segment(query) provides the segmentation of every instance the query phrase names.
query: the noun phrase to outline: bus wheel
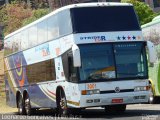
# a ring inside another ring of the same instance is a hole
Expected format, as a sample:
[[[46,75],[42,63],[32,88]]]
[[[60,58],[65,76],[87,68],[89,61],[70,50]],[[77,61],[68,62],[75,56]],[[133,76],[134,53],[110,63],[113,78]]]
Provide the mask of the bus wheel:
[[[69,112],[68,111],[67,103],[64,91],[61,89],[60,88],[58,96],[56,97],[58,97],[57,102],[57,109],[60,116],[63,115],[68,115]]]
[[[150,87],[149,92],[150,90],[149,98],[148,102],[151,104],[154,104],[155,103],[155,99],[152,86],[150,82],[149,87]]]
[[[26,94],[24,102],[25,102],[25,110],[27,115],[31,115],[33,112],[31,108],[30,101],[28,94]]]
[[[19,95],[18,102],[18,112],[20,115],[24,115],[25,113],[25,109],[22,97],[23,96]]]
[[[110,105],[105,107],[105,112],[108,113],[120,113],[125,112],[126,108],[126,105]]]

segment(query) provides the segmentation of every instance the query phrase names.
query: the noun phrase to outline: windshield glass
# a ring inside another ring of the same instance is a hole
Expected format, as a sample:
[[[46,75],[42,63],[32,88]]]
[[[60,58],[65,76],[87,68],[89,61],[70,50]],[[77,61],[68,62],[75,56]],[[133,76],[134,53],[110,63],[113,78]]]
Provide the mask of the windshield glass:
[[[143,43],[119,43],[114,45],[115,56],[117,72],[117,78],[121,78],[134,77],[140,77],[147,76],[147,72],[145,56],[145,51],[144,47],[145,48]]]
[[[82,62],[82,68],[80,68],[80,74],[81,80],[90,80],[94,79],[111,78],[115,78],[115,69],[113,53],[112,46],[111,44],[103,44],[99,45],[95,44],[90,44],[92,45],[80,45],[81,56]]]
[[[127,31],[140,30],[140,28],[136,15],[134,11],[133,6],[108,6],[106,7],[90,7],[76,8],[72,8],[71,11],[72,20],[73,28],[73,32],[76,33],[81,33],[93,32],[97,32],[116,31]]]
[[[108,43],[104,44],[91,44],[79,45],[80,50],[81,54],[82,66],[83,67],[79,68],[81,81],[88,80],[104,80],[117,79],[124,78],[122,79],[128,78],[126,79],[133,78],[146,78],[147,76],[147,65],[146,60],[144,43]]]

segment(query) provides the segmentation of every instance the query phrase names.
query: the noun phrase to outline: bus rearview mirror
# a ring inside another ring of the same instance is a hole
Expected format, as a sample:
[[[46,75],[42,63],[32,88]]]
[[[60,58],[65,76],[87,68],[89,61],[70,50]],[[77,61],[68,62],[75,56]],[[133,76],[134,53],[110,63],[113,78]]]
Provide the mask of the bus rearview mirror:
[[[78,46],[74,44],[72,47],[73,59],[73,63],[74,67],[80,67],[81,66],[81,62],[80,51]]]
[[[150,41],[147,41],[148,52],[149,60],[150,64],[154,64],[156,62],[157,58],[156,52],[154,44]]]

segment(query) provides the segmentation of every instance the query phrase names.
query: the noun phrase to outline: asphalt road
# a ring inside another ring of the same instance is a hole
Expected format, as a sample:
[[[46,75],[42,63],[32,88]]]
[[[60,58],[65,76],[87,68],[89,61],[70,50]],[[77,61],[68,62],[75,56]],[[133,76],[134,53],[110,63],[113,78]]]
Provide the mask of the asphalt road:
[[[112,115],[114,114],[106,114],[102,108],[93,108],[87,109],[82,111],[80,115],[74,115],[76,116],[71,115],[68,117],[63,117],[55,116],[55,113],[52,112],[48,110],[42,110],[35,113],[34,115],[30,116],[18,115],[18,113],[13,113],[1,114],[0,116],[0,120],[18,120],[16,119],[25,120],[27,119],[32,120],[90,120],[100,120],[104,119],[113,120],[160,120],[160,104],[156,104],[152,105],[148,104],[139,104],[137,105],[129,105],[128,104],[127,109],[124,114],[119,113]]]

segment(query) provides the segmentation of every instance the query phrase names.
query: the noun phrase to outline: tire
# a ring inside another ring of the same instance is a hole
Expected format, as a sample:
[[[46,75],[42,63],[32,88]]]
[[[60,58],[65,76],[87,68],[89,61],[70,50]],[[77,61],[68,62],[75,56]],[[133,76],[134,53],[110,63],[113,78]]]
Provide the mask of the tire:
[[[33,114],[33,109],[31,107],[30,100],[28,94],[26,94],[24,102],[25,109],[26,115],[30,116],[31,115]]]
[[[17,105],[18,103],[17,108],[18,106],[18,111],[19,115],[24,115],[25,113],[25,109],[23,100],[21,95],[19,95]]]
[[[61,89],[60,89],[57,96],[57,111],[59,116],[68,115],[69,113],[69,108],[67,107],[67,103],[64,91]]]
[[[126,108],[126,105],[109,105],[111,106],[106,106],[105,108],[105,112],[108,113],[121,113],[125,112]]]
[[[156,103],[156,99],[153,92],[154,91],[152,87],[152,84],[150,83],[149,82],[150,90],[149,89],[150,93],[148,102],[149,104],[153,104]]]

